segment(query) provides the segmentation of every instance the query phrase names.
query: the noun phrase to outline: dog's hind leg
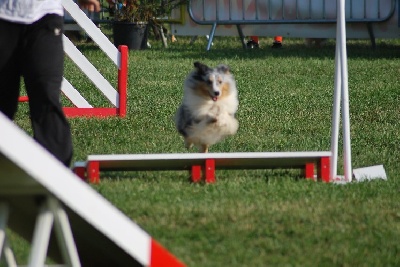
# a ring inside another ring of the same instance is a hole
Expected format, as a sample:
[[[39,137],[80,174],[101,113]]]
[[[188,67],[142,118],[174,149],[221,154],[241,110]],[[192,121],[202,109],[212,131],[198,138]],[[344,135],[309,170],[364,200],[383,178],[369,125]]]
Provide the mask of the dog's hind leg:
[[[184,140],[185,148],[189,150],[189,149],[193,147],[193,142],[191,140],[187,139]]]
[[[209,146],[204,144],[202,146],[201,144],[200,152],[203,153],[207,153],[208,151]]]

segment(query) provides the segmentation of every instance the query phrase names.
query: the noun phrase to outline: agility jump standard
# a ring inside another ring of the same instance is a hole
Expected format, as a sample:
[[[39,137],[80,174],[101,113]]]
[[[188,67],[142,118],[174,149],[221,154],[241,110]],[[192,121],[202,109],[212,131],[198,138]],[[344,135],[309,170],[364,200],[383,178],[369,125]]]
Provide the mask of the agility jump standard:
[[[350,127],[349,104],[348,81],[347,55],[346,40],[345,2],[345,0],[337,0],[337,15],[336,38],[335,67],[334,90],[334,95],[332,117],[331,150],[332,154],[331,159],[330,177],[331,181],[337,179],[338,144],[340,119],[340,106],[342,106],[343,151],[344,173],[344,182],[352,182],[352,171],[351,148]]]
[[[74,87],[64,77],[62,84],[62,92],[72,103],[76,107],[64,107],[64,111],[67,117],[88,116],[88,117],[95,116],[99,117],[110,116],[126,116],[128,59],[128,50],[127,46],[119,46],[118,50],[100,30],[72,0],[63,0],[62,3],[65,9],[78,24],[92,39],[111,60],[118,67],[118,73],[117,90],[107,81],[89,61],[64,34],[63,37],[64,51],[81,70],[93,83],[106,98],[113,107],[107,108],[98,108],[91,106]],[[20,97],[19,102],[29,101],[28,97]]]
[[[6,228],[8,227],[32,243],[27,266],[32,267],[45,266],[46,254],[57,263],[63,263],[67,266],[77,267],[82,266],[148,266],[152,267],[179,266],[185,266],[166,250],[148,234],[97,192],[75,175],[0,112],[0,127],[2,134],[0,141],[0,262],[3,256],[8,266],[17,266],[14,256],[8,242]]]

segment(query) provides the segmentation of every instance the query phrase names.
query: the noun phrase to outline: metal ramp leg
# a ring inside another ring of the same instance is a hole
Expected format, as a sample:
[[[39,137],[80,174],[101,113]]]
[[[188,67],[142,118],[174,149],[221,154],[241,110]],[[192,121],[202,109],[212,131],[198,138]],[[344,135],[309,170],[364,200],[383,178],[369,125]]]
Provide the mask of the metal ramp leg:
[[[51,231],[53,226],[60,249],[61,254],[64,262],[62,266],[77,267],[81,266],[68,218],[64,210],[56,199],[52,197],[48,197],[41,205],[37,217],[34,230],[32,244],[27,266],[32,267],[49,266],[45,264]],[[13,253],[7,242],[6,233],[7,223],[9,211],[7,203],[0,203],[0,261],[3,255],[6,262],[6,266],[11,267],[18,267]]]
[[[16,263],[14,255],[7,241],[6,234],[6,229],[8,217],[9,212],[8,205],[4,203],[0,203],[0,259],[1,261],[3,254],[4,256],[7,267],[17,267],[17,263]]]
[[[8,267],[17,267],[17,264],[15,259],[14,254],[12,250],[9,246],[7,241],[6,239],[3,249],[3,251],[6,263]]]
[[[69,266],[77,267],[81,266],[79,258],[74,240],[69,222],[68,217],[65,211],[60,205],[56,199],[50,197],[49,202],[51,210],[54,215],[54,223],[55,231],[62,255],[65,263]]]
[[[0,203],[0,259],[1,259],[6,239],[6,228],[8,217],[8,206],[4,203]]]
[[[55,229],[54,229],[58,240],[62,256],[64,261],[67,266],[75,267],[79,267],[81,266],[69,223],[68,218],[65,212],[61,207],[57,200],[51,197],[48,197],[41,206],[37,218],[33,236],[31,252],[29,257],[28,266],[33,267],[44,266],[46,258],[52,226],[54,225]]]

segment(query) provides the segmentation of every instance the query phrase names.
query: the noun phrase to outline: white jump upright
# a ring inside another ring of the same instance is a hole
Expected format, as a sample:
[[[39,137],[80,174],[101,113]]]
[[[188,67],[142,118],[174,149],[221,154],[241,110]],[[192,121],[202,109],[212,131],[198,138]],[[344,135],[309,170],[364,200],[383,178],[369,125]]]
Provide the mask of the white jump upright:
[[[64,34],[63,39],[64,51],[68,56],[80,69],[97,88],[102,95],[107,99],[111,107],[93,107],[73,86],[69,81],[64,78],[62,85],[62,92],[71,102],[76,107],[64,107],[64,111],[67,117],[85,116],[90,117],[94,116],[99,117],[114,116],[118,116],[122,117],[126,116],[128,64],[128,47],[123,45],[116,48],[101,31],[86,15],[77,5],[73,0],[62,0],[63,7],[79,25],[92,39],[107,56],[117,68],[118,79],[116,89],[102,75]],[[23,96],[18,100],[21,102],[29,101],[28,97]]]
[[[347,54],[346,43],[346,32],[345,9],[345,0],[337,0],[337,18],[336,41],[335,64],[334,95],[332,117],[332,124],[331,147],[332,156],[330,161],[331,165],[330,174],[330,179],[332,180],[336,179],[337,175],[338,147],[340,116],[340,108],[342,109],[343,137],[344,177],[347,182],[352,182],[352,176],[351,146],[350,133],[349,103],[348,82]]]
[[[33,267],[45,266],[46,255],[52,258],[55,262],[74,267],[85,266],[148,266],[152,267],[177,266],[184,265],[165,249],[147,233],[86,183],[76,176],[22,130],[21,130],[0,112],[0,127],[1,131],[0,146],[0,262],[3,256],[9,266],[17,266],[15,259],[8,243],[5,228],[10,228],[31,243],[31,251],[27,265]]]
[[[113,107],[111,108],[96,108],[84,106],[78,106],[79,102],[75,101],[71,94],[67,95],[63,89],[64,93],[78,108],[64,108],[66,115],[70,117],[75,116],[119,116],[124,117],[126,114],[127,80],[128,60],[128,50],[127,46],[121,46],[117,49],[92,21],[86,15],[77,5],[73,0],[62,0],[62,4],[65,9],[78,24],[92,39],[111,60],[118,67],[118,78],[117,91],[80,52],[72,43],[69,39],[64,36],[64,49],[66,53],[87,76],[107,99]]]

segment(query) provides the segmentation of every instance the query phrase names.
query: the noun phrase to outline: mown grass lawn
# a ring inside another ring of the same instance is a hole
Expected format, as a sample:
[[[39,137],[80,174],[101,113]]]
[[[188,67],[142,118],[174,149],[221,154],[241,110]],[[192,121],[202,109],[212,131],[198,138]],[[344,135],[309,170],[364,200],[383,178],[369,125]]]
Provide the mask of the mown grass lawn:
[[[396,40],[377,40],[377,50],[372,50],[369,42],[362,40],[348,40],[348,54],[350,109],[353,167],[360,167],[383,164],[389,180],[337,185],[303,180],[298,170],[261,170],[217,171],[217,183],[209,185],[189,183],[187,172],[168,171],[156,172],[118,172],[102,173],[101,183],[92,187],[103,195],[189,266],[400,266],[400,164],[399,160],[400,142],[399,106],[400,94],[400,42]],[[189,38],[179,37],[177,43],[170,43],[168,49],[163,48],[161,42],[152,40],[152,48],[144,51],[131,51],[129,57],[128,113],[126,118],[80,118],[70,119],[75,150],[74,161],[85,160],[88,154],[155,153],[186,153],[182,140],[175,130],[172,118],[182,96],[182,82],[196,60],[213,66],[222,63],[229,64],[236,79],[239,91],[240,107],[237,115],[240,125],[238,134],[210,148],[211,152],[288,151],[330,151],[330,138],[332,110],[335,42],[331,40],[322,48],[308,48],[301,39],[285,39],[283,49],[271,49],[272,38],[261,38],[261,49],[243,50],[237,38],[215,38],[212,50],[206,53],[206,38],[200,38],[191,46]],[[65,76],[95,106],[109,105],[71,62],[66,60]],[[95,45],[81,42],[76,45],[111,82],[116,83],[116,69]],[[15,121],[30,133],[27,107],[22,104]],[[340,153],[338,173],[343,173],[342,155]],[[23,250],[16,255],[23,260],[25,256]]]

